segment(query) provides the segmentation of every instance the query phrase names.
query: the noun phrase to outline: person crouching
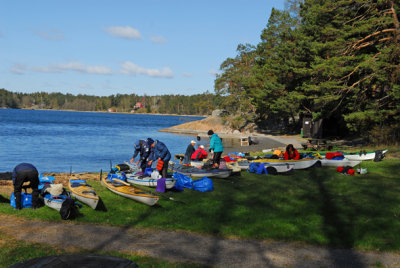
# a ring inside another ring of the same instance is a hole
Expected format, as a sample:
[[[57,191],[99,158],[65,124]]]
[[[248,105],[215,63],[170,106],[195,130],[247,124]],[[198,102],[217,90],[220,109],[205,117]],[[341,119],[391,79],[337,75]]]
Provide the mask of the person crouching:
[[[21,200],[21,193],[23,186],[24,182],[30,182],[29,188],[32,188],[32,208],[35,209],[39,207],[39,199],[38,201],[39,193],[38,187],[39,183],[39,174],[35,166],[29,163],[21,163],[16,166],[13,171],[12,176],[13,183],[14,187],[14,192],[16,208],[18,210],[22,209]]]

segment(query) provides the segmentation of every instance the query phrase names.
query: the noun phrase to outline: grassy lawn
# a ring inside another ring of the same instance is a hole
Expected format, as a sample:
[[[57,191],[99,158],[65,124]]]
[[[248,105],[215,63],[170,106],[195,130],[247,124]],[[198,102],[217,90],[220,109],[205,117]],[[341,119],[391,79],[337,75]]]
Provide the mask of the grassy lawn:
[[[123,254],[116,252],[100,252],[76,251],[60,249],[56,249],[36,243],[28,243],[16,240],[0,232],[0,268],[5,268],[22,261],[40,257],[57,255],[76,254],[82,254],[89,253],[101,255],[105,255],[128,259],[135,262],[141,267],[152,267],[175,268],[204,267],[196,264],[185,264],[173,263],[158,259],[142,256]]]
[[[203,234],[210,234],[228,237],[232,236],[244,238],[261,239],[265,238],[306,243],[317,245],[351,248],[366,250],[400,251],[400,171],[400,158],[391,158],[389,153],[389,157],[380,162],[366,161],[360,166],[369,170],[365,175],[348,176],[337,173],[336,168],[312,168],[308,170],[296,170],[288,174],[273,176],[242,172],[242,176],[231,177],[226,179],[213,179],[214,191],[205,193],[186,189],[182,192],[167,192],[166,194],[184,202],[176,202],[162,198],[156,206],[150,207],[119,196],[111,192],[96,181],[89,182],[95,188],[105,204],[108,212],[96,211],[84,205],[80,210],[83,216],[73,222],[132,227],[143,227],[156,229],[185,230]],[[61,221],[59,213],[46,207],[33,211],[29,209],[15,212],[9,204],[0,203],[0,212],[35,219],[54,221]],[[392,147],[390,152],[398,155],[400,150]]]

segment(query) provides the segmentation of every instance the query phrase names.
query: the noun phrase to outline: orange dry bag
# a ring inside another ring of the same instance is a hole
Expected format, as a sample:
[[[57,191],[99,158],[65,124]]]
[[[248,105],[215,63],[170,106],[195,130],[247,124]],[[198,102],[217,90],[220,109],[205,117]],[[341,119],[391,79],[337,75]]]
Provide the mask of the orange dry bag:
[[[160,171],[161,171],[164,164],[164,162],[160,160],[157,162],[157,164],[156,169]]]

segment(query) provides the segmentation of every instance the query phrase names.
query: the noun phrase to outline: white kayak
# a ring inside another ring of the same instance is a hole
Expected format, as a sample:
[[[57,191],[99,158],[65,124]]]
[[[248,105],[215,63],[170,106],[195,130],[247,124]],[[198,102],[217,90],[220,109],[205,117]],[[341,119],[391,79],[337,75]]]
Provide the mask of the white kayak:
[[[295,164],[293,163],[283,163],[269,162],[265,162],[264,165],[266,167],[272,167],[277,171],[275,172],[281,173],[288,172],[294,169]],[[246,170],[249,168],[250,162],[248,161],[240,161],[236,162],[238,165],[242,170]]]
[[[325,158],[320,160],[322,166],[334,167],[338,167],[340,166],[342,167],[349,166],[353,167],[361,163],[363,161],[359,160],[350,160],[346,158],[340,159],[327,159]]]
[[[152,187],[157,187],[157,180],[159,180],[151,177],[152,176],[142,175],[130,174],[126,174],[127,182],[134,185],[138,185]],[[166,178],[165,183],[165,187],[166,189],[170,189],[174,187],[177,180],[178,179],[172,178]]]
[[[290,164],[294,164],[293,170],[294,169],[305,169],[315,166],[313,165],[318,165],[318,162],[320,165],[320,159],[311,159],[305,158],[307,159],[291,160],[271,159],[260,159],[254,160],[251,162],[270,163]]]
[[[202,178],[202,177],[206,176],[210,178],[212,177],[215,178],[226,178],[230,176],[233,170],[229,169],[220,169],[216,168],[206,169],[197,168],[195,167],[182,165],[171,162],[169,163],[172,164],[168,167],[172,170],[179,173],[186,175],[190,177],[198,177]]]
[[[64,195],[56,195],[46,194],[44,197],[44,204],[49,207],[58,211],[60,211],[62,204],[66,199],[67,197]]]
[[[358,160],[362,161],[367,160],[371,160],[375,159],[376,153],[376,151],[372,151],[374,152],[368,152],[350,153],[344,153],[344,155],[347,159],[352,160]],[[384,150],[382,150],[382,154],[385,154],[388,150],[386,149]]]

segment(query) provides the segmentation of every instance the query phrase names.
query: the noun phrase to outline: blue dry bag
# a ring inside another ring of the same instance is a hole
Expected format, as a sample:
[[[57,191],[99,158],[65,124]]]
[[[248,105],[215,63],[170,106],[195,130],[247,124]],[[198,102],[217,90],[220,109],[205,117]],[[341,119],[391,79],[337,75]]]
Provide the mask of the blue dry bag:
[[[213,191],[213,183],[211,179],[206,176],[203,177],[203,178],[193,181],[193,190],[197,190],[203,192],[209,191]]]
[[[189,177],[183,174],[176,172],[173,175],[173,177],[177,179],[177,180],[174,187],[176,190],[183,191],[183,188],[187,188],[191,189],[193,188],[192,179]]]
[[[25,193],[21,193],[21,207],[24,208],[31,208],[32,206],[32,194]],[[15,200],[14,192],[11,193],[10,201],[10,205],[15,208],[16,207]]]

